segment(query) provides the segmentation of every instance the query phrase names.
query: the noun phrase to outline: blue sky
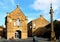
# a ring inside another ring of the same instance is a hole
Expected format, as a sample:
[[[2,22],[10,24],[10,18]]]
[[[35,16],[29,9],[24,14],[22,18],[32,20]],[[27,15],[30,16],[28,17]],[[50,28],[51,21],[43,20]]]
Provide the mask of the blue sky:
[[[30,21],[40,17],[40,15],[44,15],[42,16],[47,19],[49,21],[50,21],[50,17],[49,13],[51,0],[0,0],[0,25],[3,25],[5,22],[5,17],[7,14],[7,12],[9,12],[13,11],[16,7],[17,4],[19,4],[20,8],[24,14],[28,17],[28,21]],[[54,21],[55,19],[60,20],[60,7],[59,3],[60,5],[60,0],[52,0],[53,7],[54,13]]]

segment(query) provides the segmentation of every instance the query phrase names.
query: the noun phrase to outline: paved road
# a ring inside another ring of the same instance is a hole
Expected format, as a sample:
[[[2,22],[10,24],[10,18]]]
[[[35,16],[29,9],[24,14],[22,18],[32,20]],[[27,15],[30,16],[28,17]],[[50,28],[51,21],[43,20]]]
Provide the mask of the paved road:
[[[16,40],[12,40],[0,39],[0,42],[33,42],[33,38],[29,38],[25,40],[18,39]],[[38,38],[38,42],[49,42],[51,41],[46,41],[49,39],[45,38]]]

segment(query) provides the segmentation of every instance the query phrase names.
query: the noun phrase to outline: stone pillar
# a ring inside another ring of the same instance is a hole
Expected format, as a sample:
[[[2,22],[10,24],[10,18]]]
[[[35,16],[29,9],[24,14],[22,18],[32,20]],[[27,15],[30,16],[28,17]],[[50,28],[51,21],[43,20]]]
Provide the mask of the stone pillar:
[[[52,8],[52,2],[51,4],[50,11],[51,23],[51,42],[56,42],[56,38],[54,29],[53,22],[53,14],[54,12]]]

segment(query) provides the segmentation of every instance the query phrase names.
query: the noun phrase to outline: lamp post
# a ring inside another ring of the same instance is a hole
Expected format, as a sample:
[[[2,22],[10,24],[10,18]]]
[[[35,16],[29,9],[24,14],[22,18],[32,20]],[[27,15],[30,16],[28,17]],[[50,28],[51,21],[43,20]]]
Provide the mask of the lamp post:
[[[53,14],[54,12],[52,8],[52,2],[50,7],[50,11],[51,23],[51,42],[56,42],[56,38],[54,30],[53,21]]]

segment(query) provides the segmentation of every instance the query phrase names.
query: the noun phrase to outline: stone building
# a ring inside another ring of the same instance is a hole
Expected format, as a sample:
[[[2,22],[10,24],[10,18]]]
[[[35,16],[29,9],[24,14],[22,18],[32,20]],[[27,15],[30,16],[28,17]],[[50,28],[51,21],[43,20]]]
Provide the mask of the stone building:
[[[8,12],[6,18],[5,16],[5,20],[6,30],[5,28],[6,32],[6,38],[9,39],[27,39],[28,36],[26,35],[28,35],[27,30],[27,20],[28,22],[27,18],[20,9],[18,5],[17,5],[16,9],[9,13]]]
[[[5,38],[8,39],[27,39],[29,35],[30,36],[33,36],[34,34],[39,35],[41,34],[39,33],[43,30],[41,29],[50,23],[41,15],[40,16],[40,17],[36,19],[31,21],[32,22],[27,23],[28,21],[27,17],[26,17],[19,7],[18,4],[16,8],[16,9],[11,12],[7,13],[7,16],[5,18],[5,27],[0,27],[0,36]]]
[[[4,29],[1,25],[0,28],[0,38],[4,37],[3,36],[3,31]]]
[[[28,33],[29,35],[28,36],[38,35],[36,36],[40,35],[40,32],[42,32],[42,28],[45,28],[43,27],[49,24],[49,23],[41,14],[40,17],[36,19],[31,21],[31,22],[28,23]]]

